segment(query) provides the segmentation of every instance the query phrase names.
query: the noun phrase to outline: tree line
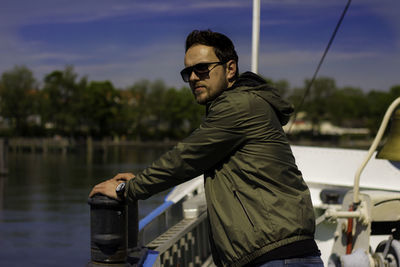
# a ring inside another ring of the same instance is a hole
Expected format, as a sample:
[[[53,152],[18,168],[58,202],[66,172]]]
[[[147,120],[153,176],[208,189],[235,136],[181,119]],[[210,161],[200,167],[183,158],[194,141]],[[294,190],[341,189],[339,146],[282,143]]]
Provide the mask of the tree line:
[[[198,126],[203,118],[205,111],[204,107],[196,103],[189,88],[183,87],[178,89],[168,86],[161,80],[152,81],[142,80],[124,89],[115,88],[111,81],[89,81],[86,76],[80,77],[70,65],[61,70],[56,70],[46,75],[41,84],[35,79],[31,70],[24,66],[15,66],[14,68],[3,73],[0,80],[0,136],[36,136],[41,137],[58,135],[75,138],[92,136],[99,139],[107,137],[124,137],[128,139],[144,141],[157,140],[177,140],[186,136]],[[400,95],[400,84],[385,90],[375,90],[365,93],[362,89],[350,87],[338,88],[333,78],[321,77],[315,81],[302,106],[298,106],[310,81],[306,80],[303,88],[291,88],[287,80],[268,81],[280,90],[281,94],[292,103],[300,111],[305,111],[306,119],[318,126],[321,121],[328,120],[339,126],[348,127],[368,127],[372,133],[376,132],[386,109],[391,102]]]

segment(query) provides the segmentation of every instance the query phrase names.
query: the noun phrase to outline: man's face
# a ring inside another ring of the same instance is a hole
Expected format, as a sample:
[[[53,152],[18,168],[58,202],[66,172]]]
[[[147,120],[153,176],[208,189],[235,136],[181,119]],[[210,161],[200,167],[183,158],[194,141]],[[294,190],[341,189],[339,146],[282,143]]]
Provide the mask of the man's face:
[[[205,104],[208,102],[214,100],[218,96],[230,85],[229,80],[230,75],[227,68],[223,65],[213,64],[209,66],[210,71],[203,75],[197,75],[195,71],[190,74],[189,83],[196,100],[200,104]],[[185,67],[193,66],[199,63],[219,62],[218,58],[215,54],[213,47],[198,44],[191,47],[186,52],[184,61]]]

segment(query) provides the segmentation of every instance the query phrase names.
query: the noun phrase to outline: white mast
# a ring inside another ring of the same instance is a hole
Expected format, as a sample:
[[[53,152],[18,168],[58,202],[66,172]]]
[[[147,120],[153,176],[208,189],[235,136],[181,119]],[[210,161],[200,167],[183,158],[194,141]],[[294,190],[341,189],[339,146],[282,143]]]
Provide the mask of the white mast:
[[[260,0],[253,0],[253,14],[252,35],[252,52],[251,67],[251,71],[254,73],[258,73],[258,61],[259,43],[260,23]]]

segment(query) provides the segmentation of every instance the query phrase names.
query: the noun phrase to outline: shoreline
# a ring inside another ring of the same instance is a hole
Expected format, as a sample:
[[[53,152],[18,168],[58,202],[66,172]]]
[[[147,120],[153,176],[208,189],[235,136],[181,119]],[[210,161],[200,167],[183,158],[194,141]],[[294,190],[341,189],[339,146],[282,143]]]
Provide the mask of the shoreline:
[[[31,138],[15,137],[13,138],[0,138],[5,145],[6,150],[14,152],[61,152],[63,153],[72,152],[76,150],[86,150],[91,151],[96,150],[107,150],[108,148],[119,147],[131,148],[138,147],[152,147],[167,148],[176,145],[178,141],[169,140],[161,141],[148,141],[126,140],[113,140],[109,139],[99,140],[94,140],[90,139],[84,140],[78,140],[60,137],[52,138]],[[324,139],[318,138],[312,139],[308,138],[304,138],[297,140],[289,139],[289,145],[327,147],[357,149],[368,149],[373,140],[364,138],[354,140],[346,138]]]

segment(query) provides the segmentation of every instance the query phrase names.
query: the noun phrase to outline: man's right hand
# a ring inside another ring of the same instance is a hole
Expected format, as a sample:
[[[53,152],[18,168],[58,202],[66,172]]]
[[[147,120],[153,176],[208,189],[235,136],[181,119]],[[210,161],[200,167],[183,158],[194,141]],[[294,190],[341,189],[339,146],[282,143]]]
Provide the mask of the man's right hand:
[[[118,174],[111,179],[112,180],[120,181],[124,181],[126,182],[135,177],[136,176],[132,173],[120,173]]]
[[[116,193],[116,188],[120,182],[126,182],[135,177],[135,175],[131,173],[119,173],[111,179],[105,181],[94,186],[92,190],[89,195],[89,198],[98,193],[102,194],[107,196],[118,200],[118,197]]]

